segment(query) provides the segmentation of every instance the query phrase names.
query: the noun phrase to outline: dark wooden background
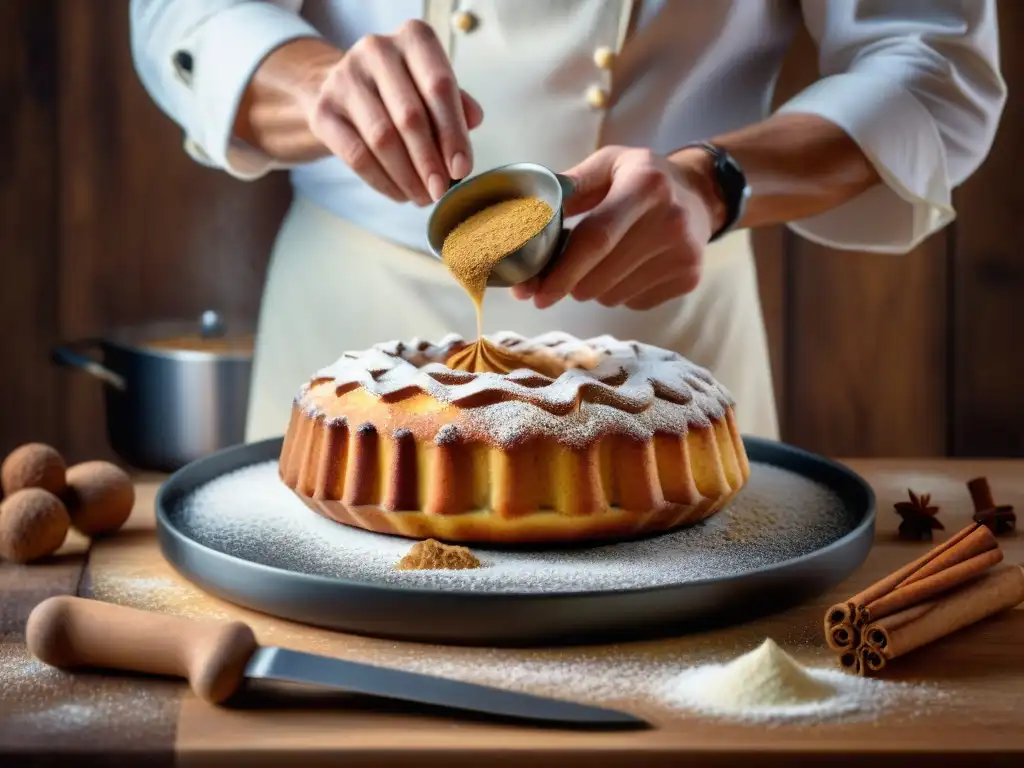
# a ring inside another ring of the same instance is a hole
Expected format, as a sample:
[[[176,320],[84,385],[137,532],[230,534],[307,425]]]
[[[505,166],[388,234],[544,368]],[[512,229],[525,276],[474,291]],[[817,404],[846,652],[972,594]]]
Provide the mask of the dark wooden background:
[[[180,149],[180,133],[153,105],[135,77],[128,49],[127,0],[3,0],[0,4],[0,248],[0,453],[30,439],[52,442],[75,460],[108,456],[99,384],[53,366],[48,351],[59,340],[86,336],[106,328],[169,317],[195,316],[206,307],[255,318],[270,243],[290,196],[283,175],[248,185],[195,165]],[[1024,314],[1024,264],[1019,253],[1024,232],[1024,195],[1019,168],[1024,166],[1024,97],[1016,88],[1024,79],[1024,2],[1000,1],[1004,69],[1011,97],[991,158],[956,195],[957,222],[906,257],[837,252],[811,244],[778,227],[757,233],[758,260],[785,441],[835,456],[1024,456],[1024,346],[1017,328]],[[804,38],[794,48],[780,85],[780,99],[815,76],[814,52]]]

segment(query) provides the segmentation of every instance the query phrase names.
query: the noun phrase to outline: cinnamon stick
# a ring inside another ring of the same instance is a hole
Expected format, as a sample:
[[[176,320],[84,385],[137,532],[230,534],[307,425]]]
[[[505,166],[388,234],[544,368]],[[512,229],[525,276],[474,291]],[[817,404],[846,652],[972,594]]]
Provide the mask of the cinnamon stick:
[[[828,625],[828,618],[826,618],[826,641],[830,648],[841,652],[855,648],[859,644],[860,636],[858,629],[848,620],[832,625]]]
[[[971,497],[975,512],[986,510],[995,507],[993,496],[987,478],[983,477],[979,477],[968,481],[967,485],[969,493]]]
[[[827,644],[834,650],[843,651],[851,647],[837,642],[833,635],[836,628],[846,623],[859,631],[870,618],[865,612],[866,607],[884,597],[931,563],[938,561],[940,565],[938,570],[968,559],[989,549],[988,539],[995,543],[993,536],[977,535],[977,531],[986,527],[975,523],[965,528],[921,557],[875,583],[842,603],[838,603],[829,608],[825,616],[825,634]],[[962,548],[957,546],[970,538],[972,534],[976,536]],[[855,646],[859,641],[859,637],[853,640]]]
[[[839,665],[843,670],[856,675],[863,675],[862,665],[864,660],[859,648],[844,651],[839,657]]]
[[[958,540],[955,546],[947,548],[898,584],[895,589],[899,589],[932,576],[950,567],[968,560],[980,554],[999,550],[999,543],[990,529],[984,525],[974,524],[963,530],[970,533]]]
[[[1024,565],[1009,565],[994,569],[951,593],[910,607],[871,623],[863,632],[864,641],[859,649],[862,674],[879,671],[889,662],[907,653],[999,612],[1013,607],[1024,601]]]
[[[923,602],[968,582],[980,576],[1003,559],[1003,553],[1001,549],[990,550],[919,580],[914,576],[907,586],[900,585],[893,591],[865,607],[864,614],[866,621],[876,621]]]

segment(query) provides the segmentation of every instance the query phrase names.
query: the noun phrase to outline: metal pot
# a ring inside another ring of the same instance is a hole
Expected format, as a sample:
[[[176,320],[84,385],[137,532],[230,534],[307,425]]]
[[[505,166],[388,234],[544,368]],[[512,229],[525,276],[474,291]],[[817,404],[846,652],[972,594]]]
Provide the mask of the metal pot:
[[[111,447],[126,462],[142,470],[173,471],[214,451],[243,442],[252,366],[252,336],[249,328],[232,328],[230,333],[216,313],[207,311],[198,322],[171,321],[121,329],[97,338],[82,340],[56,347],[52,354],[55,363],[83,370],[104,383],[107,431]]]

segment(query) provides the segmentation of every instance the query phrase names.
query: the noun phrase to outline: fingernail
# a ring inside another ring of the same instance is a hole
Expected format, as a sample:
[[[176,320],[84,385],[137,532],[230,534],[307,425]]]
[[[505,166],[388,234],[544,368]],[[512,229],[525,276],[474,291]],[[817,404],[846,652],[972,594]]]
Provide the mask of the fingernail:
[[[450,169],[452,178],[460,180],[468,176],[471,170],[470,162],[466,154],[459,152],[452,156]]]
[[[438,174],[431,174],[428,179],[427,184],[428,191],[434,201],[439,200],[445,193],[447,189],[447,185],[442,177]]]

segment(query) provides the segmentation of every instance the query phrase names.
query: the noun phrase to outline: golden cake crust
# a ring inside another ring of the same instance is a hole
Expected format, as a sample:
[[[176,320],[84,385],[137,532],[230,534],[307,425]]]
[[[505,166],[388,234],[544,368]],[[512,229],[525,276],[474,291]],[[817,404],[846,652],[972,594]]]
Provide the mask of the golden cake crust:
[[[381,344],[362,353],[350,353],[315,375],[296,397],[280,460],[281,478],[311,509],[338,522],[378,532],[462,542],[531,543],[621,538],[670,529],[703,519],[722,508],[748,480],[749,465],[735,421],[731,396],[708,372],[676,354],[650,346],[603,337],[584,341],[556,332],[528,340],[509,332],[489,339],[524,353],[557,359],[567,370],[554,379],[524,369],[506,374],[453,372],[443,362],[467,345],[461,338],[448,337],[437,345],[423,342]]]

